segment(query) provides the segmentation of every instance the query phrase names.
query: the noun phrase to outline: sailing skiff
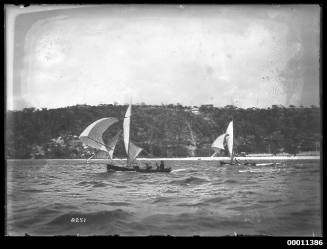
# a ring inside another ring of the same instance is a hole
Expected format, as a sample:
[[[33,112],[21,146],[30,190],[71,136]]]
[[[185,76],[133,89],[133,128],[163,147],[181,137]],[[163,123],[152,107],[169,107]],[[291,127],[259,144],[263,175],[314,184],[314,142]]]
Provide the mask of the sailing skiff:
[[[130,141],[131,112],[131,105],[129,105],[125,114],[123,122],[123,133],[124,145],[127,157],[126,166],[118,166],[113,163],[113,154],[118,140],[120,136],[122,131],[121,129],[112,137],[106,142],[103,141],[103,133],[112,127],[116,123],[120,121],[114,117],[103,118],[96,121],[89,125],[81,134],[79,138],[85,145],[93,148],[98,151],[87,160],[88,163],[92,159],[108,159],[110,163],[106,163],[108,172],[115,171],[133,171],[145,173],[155,173],[162,172],[166,173],[171,171],[171,168],[164,168],[150,169],[152,168],[143,169],[138,166],[136,159],[137,157],[143,149]]]
[[[259,166],[268,166],[277,165],[277,163],[259,163],[248,161],[240,162],[234,158],[233,148],[234,142],[234,141],[233,121],[231,121],[228,126],[225,133],[222,134],[218,136],[211,146],[214,151],[213,155],[210,157],[213,157],[222,150],[226,150],[226,146],[230,157],[230,161],[226,162],[224,161],[220,161],[220,165],[232,165]]]

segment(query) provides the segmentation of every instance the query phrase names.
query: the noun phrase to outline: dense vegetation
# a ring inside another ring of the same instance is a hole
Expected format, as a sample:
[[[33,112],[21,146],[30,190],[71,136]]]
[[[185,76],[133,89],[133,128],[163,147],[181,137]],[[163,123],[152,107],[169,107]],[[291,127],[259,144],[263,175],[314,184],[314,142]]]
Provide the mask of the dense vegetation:
[[[313,151],[318,149],[321,139],[321,117],[320,108],[314,106],[308,107],[293,107],[273,106],[267,109],[261,109],[253,108],[243,109],[232,106],[227,106],[223,108],[217,108],[210,105],[203,105],[198,108],[179,105],[166,105],[156,106],[141,104],[132,106],[131,141],[145,149],[141,152],[140,157],[174,157],[197,156],[210,156],[213,152],[209,147],[217,136],[225,131],[230,120],[234,120],[235,153],[245,152],[250,153],[275,153],[285,152],[294,154],[300,151]],[[113,116],[121,119],[126,111],[127,105],[102,105],[97,106],[79,105],[56,109],[42,109],[26,108],[21,111],[7,111],[6,116],[6,158],[87,158],[95,151],[82,145],[78,138],[81,132],[91,123],[100,118]],[[117,145],[114,156],[122,158],[126,156],[121,138]],[[117,130],[123,126],[119,121],[113,128]],[[105,132],[105,138],[115,131]]]

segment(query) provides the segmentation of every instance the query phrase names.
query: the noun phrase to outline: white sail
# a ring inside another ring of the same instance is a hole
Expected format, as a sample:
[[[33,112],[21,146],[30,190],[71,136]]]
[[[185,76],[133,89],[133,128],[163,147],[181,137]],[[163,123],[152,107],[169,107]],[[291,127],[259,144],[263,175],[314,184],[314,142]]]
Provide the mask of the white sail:
[[[226,134],[229,136],[226,136],[226,139],[228,150],[231,158],[233,155],[233,139],[234,141],[233,134],[233,121],[231,121],[228,126],[226,132]]]
[[[91,124],[83,131],[79,137],[80,140],[86,145],[99,150],[104,151],[109,153],[110,147],[105,144],[103,140],[103,133],[112,125],[117,122],[118,122],[118,119],[113,117],[108,117],[110,118],[103,118],[96,121]]]
[[[130,104],[126,112],[123,123],[123,130],[124,142],[126,153],[127,154],[129,153],[129,149],[130,129],[130,124],[131,110],[131,106]]]
[[[231,158],[233,154],[233,121],[231,121],[228,126],[225,133],[217,137],[217,139],[213,142],[211,147],[215,150],[214,154],[212,156],[216,155],[219,150],[224,150],[225,148],[225,142],[227,145],[228,150]]]
[[[143,149],[137,146],[131,142],[130,141],[129,150],[128,157],[129,161],[133,161],[138,155],[142,150]]]
[[[217,137],[217,138],[213,143],[211,147],[215,150],[224,150],[224,141],[226,134],[227,133],[225,133],[221,135]]]
[[[111,139],[107,142],[108,151],[110,159],[113,159],[113,156],[114,150],[120,135],[122,131],[120,129],[117,134]]]
[[[133,161],[138,155],[142,150],[143,149],[130,142],[130,126],[131,120],[130,122],[131,116],[131,105],[129,105],[124,118],[123,126],[124,142],[126,153],[127,153],[128,161]]]

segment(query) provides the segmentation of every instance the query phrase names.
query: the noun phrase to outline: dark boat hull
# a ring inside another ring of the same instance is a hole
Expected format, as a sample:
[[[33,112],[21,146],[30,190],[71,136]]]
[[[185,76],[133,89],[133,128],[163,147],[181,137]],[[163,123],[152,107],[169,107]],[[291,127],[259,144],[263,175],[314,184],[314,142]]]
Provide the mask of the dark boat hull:
[[[137,171],[133,168],[122,167],[109,164],[107,164],[107,170],[108,172],[115,171],[135,171],[133,172]]]
[[[171,168],[157,169],[142,169],[137,167],[131,168],[117,166],[109,164],[107,164],[107,170],[108,172],[119,171],[130,171],[144,173],[167,173],[171,172]]]
[[[247,162],[238,163],[232,162],[234,163],[221,161],[220,164],[220,165],[224,165],[239,166],[275,166],[280,164],[278,163],[273,162],[271,163],[263,163]]]
[[[136,172],[147,173],[167,173],[171,172],[172,169],[171,168],[157,169],[142,169],[138,168],[140,169],[136,169]]]
[[[241,162],[243,163],[227,162],[222,161],[221,160],[220,165],[224,165],[239,166],[256,166],[256,163],[254,162],[243,162],[245,163]]]

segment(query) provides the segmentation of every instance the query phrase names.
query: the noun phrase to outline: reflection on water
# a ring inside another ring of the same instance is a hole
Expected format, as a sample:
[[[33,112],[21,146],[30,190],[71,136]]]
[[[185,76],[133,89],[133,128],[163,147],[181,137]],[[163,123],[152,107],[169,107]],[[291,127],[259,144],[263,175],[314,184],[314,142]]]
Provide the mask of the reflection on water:
[[[320,188],[320,161],[290,161],[271,166],[244,166],[232,167],[227,165],[221,166],[216,161],[167,161],[166,165],[173,168],[172,173],[145,174],[133,172],[118,172],[106,173],[104,164],[86,164],[81,160],[18,160],[8,162],[7,169],[7,234],[12,235],[57,235],[61,234],[98,235],[112,234],[129,235],[200,235],[219,236],[230,235],[235,232],[239,234],[267,234],[277,236],[299,235],[304,236],[321,235]],[[77,219],[83,222],[72,222],[72,218]]]

